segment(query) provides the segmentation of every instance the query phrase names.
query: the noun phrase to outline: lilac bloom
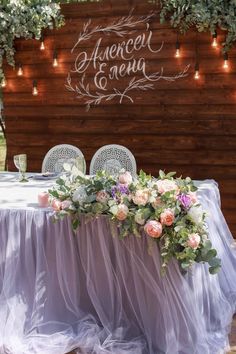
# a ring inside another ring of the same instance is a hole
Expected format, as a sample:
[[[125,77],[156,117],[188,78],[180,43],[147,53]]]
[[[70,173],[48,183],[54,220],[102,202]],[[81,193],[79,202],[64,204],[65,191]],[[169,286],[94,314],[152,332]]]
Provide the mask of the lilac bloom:
[[[119,200],[121,196],[121,195],[125,194],[128,195],[129,193],[129,189],[126,185],[122,184],[117,184],[117,185],[112,187],[111,192],[113,199]]]
[[[129,187],[128,189],[127,185],[122,184],[118,184],[117,187],[118,187],[118,191],[122,194],[129,194]]]
[[[191,199],[188,195],[184,194],[180,194],[178,197],[178,199],[183,207],[186,209],[188,209],[190,207],[191,203]]]

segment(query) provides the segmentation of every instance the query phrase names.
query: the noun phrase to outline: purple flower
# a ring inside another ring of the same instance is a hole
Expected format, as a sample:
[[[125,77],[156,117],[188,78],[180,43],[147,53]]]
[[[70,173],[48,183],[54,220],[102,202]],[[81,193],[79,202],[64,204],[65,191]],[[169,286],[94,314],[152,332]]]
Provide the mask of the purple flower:
[[[123,194],[129,194],[129,187],[128,189],[127,185],[122,184],[118,184],[117,186],[120,193]]]
[[[118,201],[120,200],[121,196],[125,194],[128,195],[129,193],[129,189],[126,185],[122,184],[117,184],[117,185],[112,187],[111,192],[113,199],[116,199]]]
[[[191,199],[188,195],[184,194],[180,194],[178,197],[178,199],[183,207],[186,209],[188,209],[190,207],[191,203]]]

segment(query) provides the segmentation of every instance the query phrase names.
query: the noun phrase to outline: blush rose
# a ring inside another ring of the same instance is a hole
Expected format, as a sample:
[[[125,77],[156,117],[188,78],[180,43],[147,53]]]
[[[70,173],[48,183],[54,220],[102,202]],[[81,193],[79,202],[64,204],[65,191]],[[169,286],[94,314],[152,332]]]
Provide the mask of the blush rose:
[[[125,172],[119,176],[119,183],[123,184],[128,185],[132,183],[132,176],[130,172],[127,171]]]
[[[117,210],[116,215],[115,215],[118,220],[122,221],[126,219],[129,211],[128,207],[124,204],[120,204],[117,206]]]
[[[67,209],[72,205],[72,202],[69,200],[65,200],[61,202],[61,209],[64,209],[62,210]]]
[[[144,230],[148,236],[155,238],[159,238],[161,236],[162,232],[162,226],[160,222],[154,220],[150,220],[145,224],[144,229]]]
[[[171,191],[175,191],[176,195],[179,191],[179,188],[175,182],[171,180],[165,179],[163,180],[158,180],[156,183],[158,191],[161,194]]]
[[[136,191],[132,198],[134,203],[134,204],[138,205],[142,205],[144,206],[148,203],[149,197],[149,191],[147,190],[141,190],[141,189]]]
[[[51,203],[52,208],[56,211],[60,211],[61,209],[61,203],[62,205],[61,201],[57,200],[58,199],[53,199]]]
[[[196,233],[191,233],[193,234],[189,234],[187,244],[190,248],[195,249],[197,249],[199,245],[201,240],[200,235]]]
[[[160,218],[160,220],[162,225],[171,226],[173,224],[175,217],[175,216],[172,210],[170,209],[166,209],[161,213]]]

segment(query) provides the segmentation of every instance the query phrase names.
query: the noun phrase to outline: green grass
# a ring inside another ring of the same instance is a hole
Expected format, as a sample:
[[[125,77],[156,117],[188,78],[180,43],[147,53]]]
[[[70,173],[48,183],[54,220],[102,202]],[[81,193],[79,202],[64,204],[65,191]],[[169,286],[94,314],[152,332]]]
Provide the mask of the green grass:
[[[0,171],[2,171],[5,169],[5,165],[6,149],[6,145],[5,140],[1,132],[0,134]]]

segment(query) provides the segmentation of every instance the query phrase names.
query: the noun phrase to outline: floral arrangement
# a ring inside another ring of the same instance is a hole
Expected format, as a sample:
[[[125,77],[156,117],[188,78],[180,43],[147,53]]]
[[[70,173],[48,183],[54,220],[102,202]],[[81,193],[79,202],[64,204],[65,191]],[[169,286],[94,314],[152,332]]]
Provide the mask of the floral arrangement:
[[[53,189],[49,190],[50,202],[55,211],[55,219],[60,219],[67,215],[71,216],[74,231],[79,227],[81,214],[96,216],[103,214],[107,215],[118,224],[120,238],[124,238],[131,234],[137,237],[146,237],[152,239],[159,244],[162,261],[162,272],[164,272],[170,260],[174,258],[178,261],[182,270],[186,271],[195,262],[209,262],[209,273],[214,274],[220,270],[220,259],[216,257],[217,253],[207,236],[205,221],[205,214],[197,199],[196,188],[190,178],[174,178],[175,172],[166,174],[162,171],[159,172],[159,177],[155,178],[142,172],[134,179],[129,172],[122,171],[117,178],[113,177],[102,171],[93,176],[85,176],[74,167],[64,166],[70,176],[62,176],[56,181],[56,185]]]

